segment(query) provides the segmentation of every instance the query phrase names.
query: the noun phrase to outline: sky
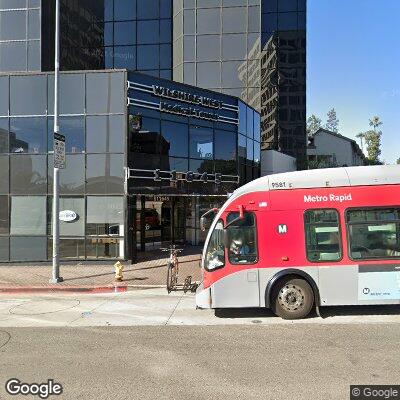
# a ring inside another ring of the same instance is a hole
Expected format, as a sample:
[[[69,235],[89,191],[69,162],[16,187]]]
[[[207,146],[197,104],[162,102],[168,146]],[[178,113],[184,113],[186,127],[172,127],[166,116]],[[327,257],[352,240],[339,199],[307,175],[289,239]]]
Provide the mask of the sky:
[[[339,121],[339,133],[352,138],[360,132],[370,129],[368,120],[376,115],[382,119],[382,153],[379,159],[390,164],[395,163],[400,156],[400,4],[400,0],[308,0],[307,31],[307,115],[316,114],[325,124],[327,111],[335,107]]]

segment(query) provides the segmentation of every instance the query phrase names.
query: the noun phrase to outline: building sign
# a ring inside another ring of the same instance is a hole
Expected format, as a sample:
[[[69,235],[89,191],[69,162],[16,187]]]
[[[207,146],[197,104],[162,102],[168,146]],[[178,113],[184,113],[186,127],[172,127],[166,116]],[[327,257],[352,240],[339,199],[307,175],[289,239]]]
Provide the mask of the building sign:
[[[222,183],[232,183],[236,184],[239,183],[239,176],[229,175],[224,175],[220,173],[208,173],[206,172],[202,173],[190,171],[184,172],[180,172],[173,170],[169,171],[165,171],[158,169],[153,170],[139,169],[133,169],[127,168],[127,173],[126,175],[127,179],[148,179],[153,180],[156,182],[165,181],[176,182],[180,181],[193,182],[214,183],[218,185]]]
[[[74,211],[68,210],[64,210],[59,212],[59,219],[64,222],[72,222],[76,220],[77,219],[77,215]]]
[[[57,133],[54,133],[54,168],[64,169],[65,167],[65,136]]]
[[[203,106],[218,109],[222,108],[223,104],[222,102],[214,99],[185,92],[174,89],[171,89],[159,86],[153,85],[153,92],[156,96],[168,98]]]
[[[197,118],[210,120],[217,121],[219,120],[219,115],[215,113],[209,112],[205,112],[195,108],[191,107],[184,107],[180,105],[176,104],[172,104],[162,101],[160,103],[160,110],[166,112],[193,117]]]
[[[208,97],[186,92],[185,91],[154,85],[147,85],[128,81],[128,90],[133,90],[139,93],[146,93],[157,98],[158,102],[149,101],[150,99],[142,100],[140,96],[128,97],[128,105],[150,109],[180,115],[196,118],[238,125],[238,105],[226,104],[219,100]],[[209,111],[197,107],[195,106],[207,107]],[[232,113],[235,117],[226,116]]]

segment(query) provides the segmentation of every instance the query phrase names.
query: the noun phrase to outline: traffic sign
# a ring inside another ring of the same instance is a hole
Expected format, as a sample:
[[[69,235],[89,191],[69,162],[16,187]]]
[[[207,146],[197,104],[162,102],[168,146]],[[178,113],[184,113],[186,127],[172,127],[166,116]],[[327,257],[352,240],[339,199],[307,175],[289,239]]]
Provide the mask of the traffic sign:
[[[65,136],[57,133],[54,133],[54,168],[65,169]]]

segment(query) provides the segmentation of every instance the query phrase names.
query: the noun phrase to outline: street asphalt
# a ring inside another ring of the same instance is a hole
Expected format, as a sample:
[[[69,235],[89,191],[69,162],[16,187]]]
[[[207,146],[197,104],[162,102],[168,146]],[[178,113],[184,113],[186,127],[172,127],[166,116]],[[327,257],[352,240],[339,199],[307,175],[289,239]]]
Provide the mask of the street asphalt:
[[[400,335],[400,326],[396,324],[324,325],[307,324],[275,325],[256,324],[229,326],[171,326],[52,328],[1,328],[0,333],[0,399],[25,398],[5,394],[4,385],[9,378],[17,378],[24,382],[46,382],[50,377],[63,386],[62,399],[130,399],[264,399],[349,399],[349,384],[400,384],[398,339]]]
[[[63,386],[62,399],[196,399],[349,399],[349,384],[400,384],[400,349],[398,343],[400,335],[400,315],[398,306],[366,307],[340,307],[323,309],[323,319],[315,316],[301,321],[284,321],[265,310],[254,309],[236,310],[195,310],[193,294],[170,293],[160,288],[99,295],[0,295],[0,399],[27,399],[33,396],[10,396],[4,391],[7,380],[16,378],[25,383],[41,383],[51,379]]]

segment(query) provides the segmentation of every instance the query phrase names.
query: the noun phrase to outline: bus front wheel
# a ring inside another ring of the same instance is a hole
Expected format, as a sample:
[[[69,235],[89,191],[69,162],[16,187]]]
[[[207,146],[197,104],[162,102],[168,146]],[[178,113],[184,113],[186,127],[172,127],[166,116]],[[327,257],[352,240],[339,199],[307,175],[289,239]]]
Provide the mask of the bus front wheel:
[[[271,305],[272,311],[278,316],[284,319],[298,319],[305,318],[310,312],[314,303],[314,293],[309,283],[303,279],[295,277],[287,277],[281,279],[275,284],[272,292]]]

